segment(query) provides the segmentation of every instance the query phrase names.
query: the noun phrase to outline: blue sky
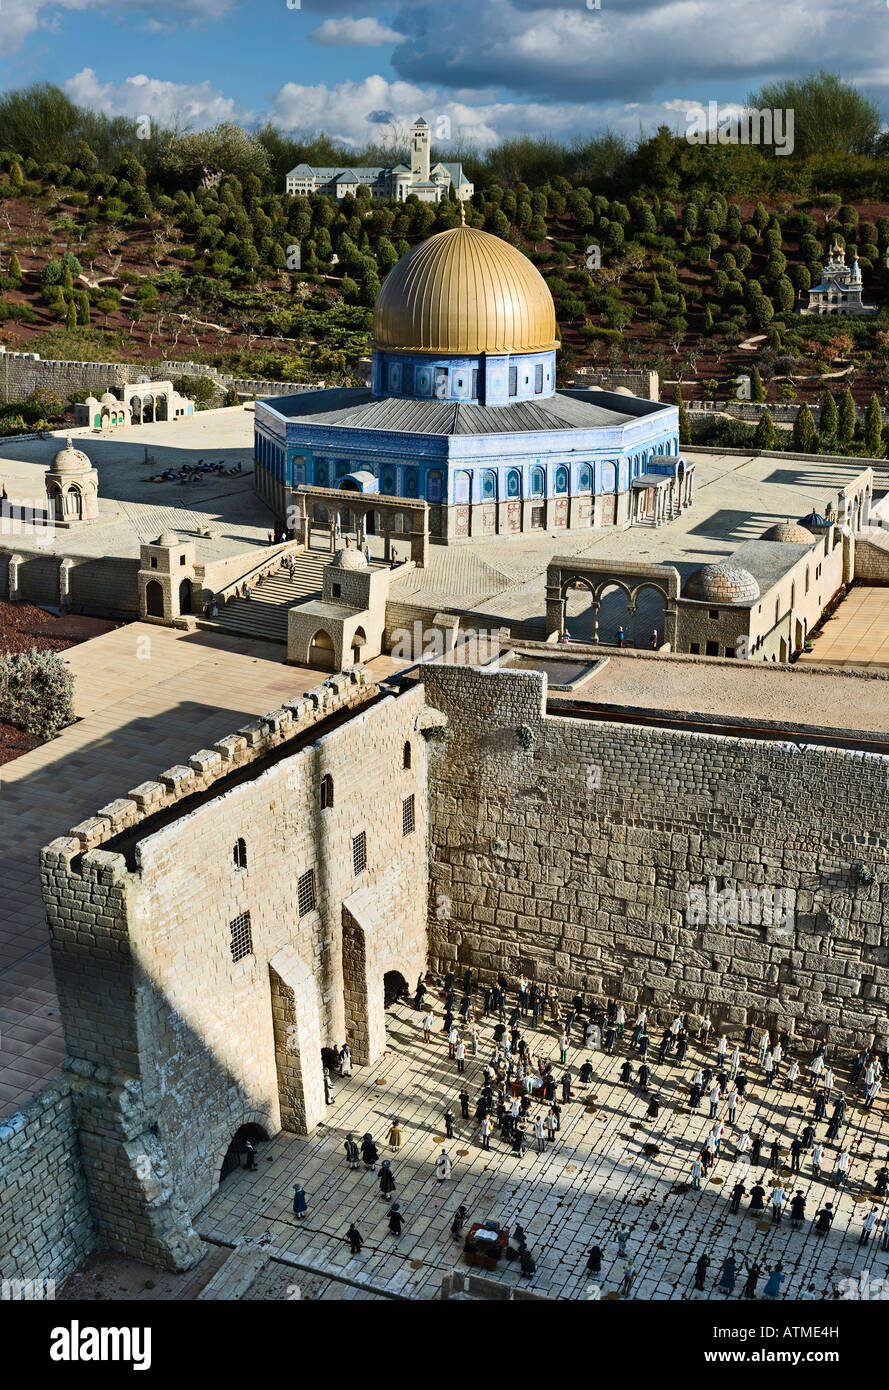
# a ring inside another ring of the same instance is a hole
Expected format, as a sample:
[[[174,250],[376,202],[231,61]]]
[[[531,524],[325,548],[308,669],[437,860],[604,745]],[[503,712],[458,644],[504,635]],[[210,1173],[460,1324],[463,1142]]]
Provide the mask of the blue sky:
[[[326,132],[358,145],[392,123],[408,124],[420,113],[469,143],[481,146],[524,131],[568,139],[608,127],[634,134],[665,121],[681,129],[691,103],[742,101],[761,81],[800,74],[822,64],[856,82],[889,112],[889,5],[886,0],[827,0],[817,8],[800,0],[750,0],[731,7],[713,0],[598,0],[520,0],[302,0],[299,9],[282,0],[55,0],[0,0],[0,88],[49,79],[64,87],[75,100],[113,114],[146,115],[199,128],[229,118],[251,123],[271,118],[285,129]]]

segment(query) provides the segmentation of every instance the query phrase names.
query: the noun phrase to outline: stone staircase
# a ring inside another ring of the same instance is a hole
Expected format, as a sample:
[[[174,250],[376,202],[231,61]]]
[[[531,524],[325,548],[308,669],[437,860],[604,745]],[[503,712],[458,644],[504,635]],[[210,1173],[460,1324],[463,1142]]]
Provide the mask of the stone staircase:
[[[288,614],[290,606],[321,594],[323,568],[332,558],[328,552],[304,551],[295,556],[294,580],[290,580],[289,569],[282,569],[267,577],[259,587],[252,585],[251,599],[230,597],[220,609],[217,619],[211,620],[213,627],[240,635],[287,644]]]

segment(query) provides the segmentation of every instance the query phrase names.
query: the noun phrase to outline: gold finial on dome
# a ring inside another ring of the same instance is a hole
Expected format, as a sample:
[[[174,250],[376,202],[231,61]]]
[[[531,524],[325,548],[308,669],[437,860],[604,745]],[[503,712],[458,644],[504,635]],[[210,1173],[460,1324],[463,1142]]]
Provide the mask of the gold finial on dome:
[[[373,335],[375,347],[407,352],[461,355],[528,353],[557,348],[555,312],[552,297],[543,277],[523,253],[503,240],[464,223],[432,236],[409,251],[387,275],[375,305]]]

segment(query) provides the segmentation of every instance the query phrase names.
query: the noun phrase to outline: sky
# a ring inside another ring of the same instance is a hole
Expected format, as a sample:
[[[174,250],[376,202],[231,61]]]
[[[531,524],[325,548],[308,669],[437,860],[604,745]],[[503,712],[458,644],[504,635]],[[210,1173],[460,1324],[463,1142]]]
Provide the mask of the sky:
[[[889,0],[825,0],[817,6],[798,0],[412,0],[379,3],[375,0],[0,0],[0,91],[44,80],[58,84],[78,103],[112,114],[142,116],[196,130],[229,119],[252,126],[270,120],[288,132],[328,135],[358,146],[426,116],[438,146],[461,143],[483,149],[502,139],[526,133],[569,141],[609,129],[634,137],[665,123],[682,130],[692,105],[740,103],[762,83],[825,68],[853,81],[889,115]]]

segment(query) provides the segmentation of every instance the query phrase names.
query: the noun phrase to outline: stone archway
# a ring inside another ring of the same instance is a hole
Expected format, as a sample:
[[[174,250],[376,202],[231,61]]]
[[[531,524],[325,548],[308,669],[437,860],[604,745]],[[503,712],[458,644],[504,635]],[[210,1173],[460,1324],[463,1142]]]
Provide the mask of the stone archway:
[[[260,1125],[253,1123],[248,1123],[241,1126],[234,1135],[227,1149],[220,1168],[219,1179],[220,1185],[231,1172],[242,1167],[241,1157],[246,1151],[246,1141],[259,1142],[266,1142],[270,1136]]]
[[[146,584],[145,595],[146,616],[164,617],[163,591],[161,584],[156,580],[151,580]]]

